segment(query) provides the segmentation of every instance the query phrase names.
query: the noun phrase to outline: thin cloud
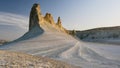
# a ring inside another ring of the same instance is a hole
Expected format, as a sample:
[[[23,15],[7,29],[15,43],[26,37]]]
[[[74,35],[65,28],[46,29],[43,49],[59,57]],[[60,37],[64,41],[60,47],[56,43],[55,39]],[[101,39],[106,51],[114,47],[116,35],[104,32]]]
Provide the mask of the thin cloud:
[[[21,15],[10,13],[4,12],[0,12],[0,24],[7,25],[12,25],[20,27],[26,29],[28,29],[28,24],[29,20],[28,22],[28,17],[23,16]]]

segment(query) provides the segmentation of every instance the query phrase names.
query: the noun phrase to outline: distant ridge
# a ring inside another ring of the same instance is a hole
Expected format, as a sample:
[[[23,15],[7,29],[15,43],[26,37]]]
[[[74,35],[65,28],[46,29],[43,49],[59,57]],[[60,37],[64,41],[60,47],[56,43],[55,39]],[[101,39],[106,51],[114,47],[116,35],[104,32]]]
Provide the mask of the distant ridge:
[[[81,39],[86,40],[90,41],[88,40],[95,41],[100,41],[104,40],[105,42],[105,40],[116,39],[120,39],[120,26],[116,26],[114,27],[104,27],[91,29],[83,31],[76,31],[76,36],[80,38]]]

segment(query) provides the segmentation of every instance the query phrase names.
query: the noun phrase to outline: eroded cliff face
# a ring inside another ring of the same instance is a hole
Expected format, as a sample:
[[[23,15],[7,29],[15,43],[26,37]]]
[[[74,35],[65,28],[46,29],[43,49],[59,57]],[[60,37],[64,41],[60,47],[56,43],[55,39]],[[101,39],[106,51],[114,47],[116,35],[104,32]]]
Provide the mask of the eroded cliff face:
[[[29,20],[29,31],[36,26],[40,25],[38,24],[39,20],[39,19],[38,15],[41,14],[40,10],[40,6],[38,4],[34,4],[32,8],[31,9]]]
[[[58,20],[56,24],[54,20],[54,19],[52,15],[53,14],[47,13],[46,14],[44,17],[41,12],[40,5],[35,3],[31,9],[30,15],[29,19],[30,17],[29,22],[29,31],[33,28],[37,26],[40,27],[42,26],[40,25],[45,26],[49,24],[51,28],[52,27],[56,29],[56,30],[61,31],[66,33],[67,30],[64,29],[64,27],[62,27],[62,25],[60,17],[58,17]]]

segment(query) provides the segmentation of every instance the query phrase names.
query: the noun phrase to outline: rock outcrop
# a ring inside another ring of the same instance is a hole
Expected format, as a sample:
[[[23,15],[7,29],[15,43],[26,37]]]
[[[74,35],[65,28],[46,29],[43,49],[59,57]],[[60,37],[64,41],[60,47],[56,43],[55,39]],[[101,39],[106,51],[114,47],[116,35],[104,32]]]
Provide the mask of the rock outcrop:
[[[64,32],[68,34],[69,34],[69,31],[65,29],[62,25],[61,18],[59,16],[56,24],[57,26],[57,27],[63,31]]]
[[[48,23],[53,24],[55,23],[53,17],[50,13],[46,13],[45,17],[44,18]]]
[[[40,5],[35,3],[32,8],[30,13],[29,22],[29,30],[30,30],[36,26],[39,26],[39,23],[42,19],[42,14],[40,9]]]
[[[58,27],[62,28],[61,20],[59,16],[58,19],[58,20],[56,24]]]
[[[58,31],[61,31],[66,33],[66,30],[62,26],[61,20],[60,17],[58,17],[58,20],[56,24],[53,17],[52,14],[49,13],[46,13],[46,15],[45,16],[43,16],[40,9],[40,5],[35,3],[33,6],[30,13],[30,18],[29,18],[29,31],[33,28],[35,27],[38,26],[38,27],[42,27],[42,26],[45,27],[46,26],[48,27],[49,24],[49,27],[55,28],[54,29],[58,30]],[[41,25],[43,25],[41,26]],[[49,28],[48,28],[49,29]]]

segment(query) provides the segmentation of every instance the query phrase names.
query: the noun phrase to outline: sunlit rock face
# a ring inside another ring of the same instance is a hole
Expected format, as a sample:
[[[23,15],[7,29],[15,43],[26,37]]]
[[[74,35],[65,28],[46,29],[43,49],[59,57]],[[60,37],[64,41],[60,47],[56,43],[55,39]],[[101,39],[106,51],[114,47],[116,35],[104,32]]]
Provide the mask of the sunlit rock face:
[[[55,23],[53,17],[50,13],[46,13],[45,17],[44,18],[48,23],[53,24]]]
[[[62,22],[60,17],[58,17],[57,24],[56,22],[57,27],[63,31],[63,32],[68,33],[70,32],[68,31],[62,26]]]

